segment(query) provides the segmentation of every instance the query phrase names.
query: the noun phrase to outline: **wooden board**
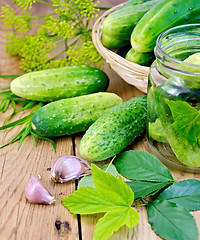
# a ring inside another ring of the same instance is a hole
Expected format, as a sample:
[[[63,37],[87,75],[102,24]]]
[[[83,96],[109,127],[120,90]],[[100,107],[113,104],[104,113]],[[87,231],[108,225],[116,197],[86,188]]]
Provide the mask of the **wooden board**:
[[[18,150],[18,142],[0,150],[0,194],[1,198],[0,205],[0,240],[6,240],[10,239],[21,240],[29,239],[34,240],[42,239],[54,240],[59,239],[74,240],[78,239],[91,240],[96,222],[102,215],[99,214],[81,217],[80,220],[63,207],[60,201],[66,196],[71,193],[76,189],[76,185],[75,181],[63,184],[55,184],[48,179],[50,174],[49,169],[56,158],[60,156],[70,154],[79,156],[78,147],[82,134],[75,135],[56,139],[57,151],[55,152],[50,142],[41,140],[37,140],[37,147],[34,147],[30,136],[26,138],[20,150]],[[51,206],[37,205],[31,204],[25,199],[24,188],[26,183],[30,177],[39,174],[42,178],[43,183],[51,193],[55,196],[56,200],[55,204]],[[111,239],[114,240],[156,240],[161,239],[152,231],[148,222],[146,208],[140,208],[140,220],[138,226],[132,229],[123,226]],[[5,50],[6,35],[8,31],[2,22],[0,25],[0,74],[18,74],[22,73],[19,69],[19,59],[10,56]],[[106,63],[105,70],[110,79],[110,85],[108,91],[113,92],[122,97],[124,101],[139,95],[144,95],[134,87],[125,83]],[[170,169],[176,181],[191,178],[200,179],[200,174],[195,174],[182,172]],[[150,151],[145,136],[143,136],[133,143],[129,148],[144,151]],[[49,11],[40,5],[36,5],[32,10],[34,14],[43,14]],[[101,5],[108,6],[113,6],[123,2],[119,0],[111,1],[101,0]],[[198,225],[198,229],[200,234],[200,210],[192,213],[195,218]],[[4,120],[9,113],[11,113],[11,108],[7,114],[0,113],[0,125],[2,125]],[[0,145],[4,144],[4,135],[7,131],[0,131]],[[12,0],[1,0],[0,7],[7,4],[12,4]],[[4,85],[9,83],[9,79],[0,79],[0,86]],[[17,133],[17,129],[6,138],[6,141]],[[20,117],[24,116],[21,113]]]

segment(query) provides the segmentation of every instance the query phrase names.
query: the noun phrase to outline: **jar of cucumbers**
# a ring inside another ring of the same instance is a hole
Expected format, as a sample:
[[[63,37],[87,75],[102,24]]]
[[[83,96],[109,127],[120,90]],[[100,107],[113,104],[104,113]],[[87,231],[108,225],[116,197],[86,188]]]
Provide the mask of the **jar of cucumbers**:
[[[170,166],[184,171],[195,172],[200,172],[200,24],[190,24],[179,26],[169,29],[161,34],[158,38],[154,52],[155,52],[156,59],[150,68],[148,84],[147,107],[148,122],[147,125],[147,137],[150,148],[159,159]]]

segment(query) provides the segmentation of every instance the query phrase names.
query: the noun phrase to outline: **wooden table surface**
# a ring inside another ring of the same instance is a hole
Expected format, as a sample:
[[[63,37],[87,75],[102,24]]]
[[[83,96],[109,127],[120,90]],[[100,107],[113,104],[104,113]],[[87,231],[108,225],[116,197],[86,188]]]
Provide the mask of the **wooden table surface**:
[[[96,221],[102,216],[99,214],[80,217],[70,214],[68,210],[64,208],[60,201],[65,197],[76,189],[76,182],[74,181],[62,184],[54,184],[50,179],[50,174],[49,169],[56,158],[63,155],[74,155],[79,156],[78,147],[82,134],[74,134],[76,135],[61,137],[56,139],[57,150],[55,152],[50,142],[42,140],[37,140],[37,147],[34,147],[30,135],[26,138],[19,151],[17,142],[0,150],[0,194],[1,198],[0,203],[0,239],[3,240],[35,240],[42,239],[54,240],[59,239],[74,240],[78,239],[91,240]],[[42,177],[42,181],[49,191],[55,196],[56,200],[55,204],[49,206],[32,204],[27,201],[24,192],[25,185],[30,177],[38,174]],[[130,229],[123,227],[110,238],[113,240],[156,240],[161,239],[152,231],[148,222],[146,209],[145,207],[140,209],[140,220],[138,225],[134,228]],[[109,92],[113,92],[122,97],[124,101],[139,95],[144,95],[139,90],[123,81],[106,63],[104,71],[108,74],[110,79]],[[0,74],[19,74],[23,73],[19,69],[19,59],[10,56],[5,50],[5,36],[8,31],[2,22],[0,25]],[[181,180],[191,178],[200,179],[200,174],[186,173],[169,168],[175,180]],[[132,143],[131,148],[150,152],[145,137],[144,137]],[[113,6],[123,2],[122,0],[101,0],[100,3],[105,6]],[[47,10],[37,3],[31,11],[35,14],[44,14]],[[200,235],[200,210],[192,213],[198,225],[198,230]],[[7,131],[0,131],[0,145],[4,144],[4,135]],[[12,0],[1,0],[0,7],[7,4],[12,4]],[[8,113],[1,113],[0,118],[0,124],[1,126]],[[4,85],[9,83],[9,79],[0,79],[0,86]],[[13,136],[17,132],[17,128],[8,136],[7,140]],[[60,229],[56,226],[55,222],[60,223]],[[23,114],[17,116],[22,118]],[[11,113],[11,108],[8,112]]]

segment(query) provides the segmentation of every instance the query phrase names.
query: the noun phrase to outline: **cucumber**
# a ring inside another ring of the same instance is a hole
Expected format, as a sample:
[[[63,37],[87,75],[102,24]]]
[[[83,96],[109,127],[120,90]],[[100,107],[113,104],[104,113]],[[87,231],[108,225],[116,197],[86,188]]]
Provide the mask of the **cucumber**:
[[[16,95],[27,99],[46,102],[83,95],[98,92],[102,92],[106,90],[108,86],[109,82],[108,76],[102,71],[98,69],[88,66],[83,65],[81,66],[67,66],[62,68],[50,69],[34,72],[28,73],[21,76],[17,78],[12,81],[10,87],[12,92]]]
[[[131,6],[141,4],[149,1],[151,0],[130,0],[128,1],[120,7],[117,11],[119,11],[129,6]]]
[[[153,52],[146,52],[144,53],[140,52],[136,52],[132,47],[127,53],[125,57],[126,60],[136,63],[140,65],[146,66],[150,66],[153,61],[155,57]]]
[[[140,20],[134,29],[131,35],[131,45],[133,49],[138,52],[148,52],[153,51],[156,44],[157,37],[164,31],[172,27],[185,24],[192,23],[200,23],[200,1],[192,0],[182,1],[184,0],[162,0],[153,6]]]
[[[110,14],[106,17],[102,23],[101,27],[102,35],[102,40],[101,38],[102,43],[106,48],[111,49],[124,47],[125,45],[129,44],[130,40],[130,37],[134,27],[145,13],[160,0],[152,0],[144,1],[140,0],[142,1],[133,1],[133,3],[126,6],[126,4],[121,8]],[[109,37],[114,40],[112,41],[108,41],[108,37]],[[104,34],[106,35],[104,38]]]
[[[123,99],[113,93],[102,92],[104,93],[95,93],[76,97],[64,99],[56,101],[49,103],[36,111],[33,115],[31,123],[33,131],[40,136],[47,137],[55,137],[59,136],[68,135],[79,132],[87,130],[90,125],[106,112],[115,106],[121,103]]]
[[[103,46],[109,49],[115,49],[125,47],[129,45],[130,44],[129,41],[121,39],[116,37],[110,36],[106,34],[102,34],[101,39],[101,43],[102,41]]]
[[[106,113],[91,125],[82,138],[80,142],[79,148],[79,152],[81,156],[89,161],[99,161],[107,159],[119,153],[133,141],[137,137],[144,131],[146,126],[147,112],[146,110],[147,106],[147,101],[146,96],[138,96],[120,104],[112,109]]]

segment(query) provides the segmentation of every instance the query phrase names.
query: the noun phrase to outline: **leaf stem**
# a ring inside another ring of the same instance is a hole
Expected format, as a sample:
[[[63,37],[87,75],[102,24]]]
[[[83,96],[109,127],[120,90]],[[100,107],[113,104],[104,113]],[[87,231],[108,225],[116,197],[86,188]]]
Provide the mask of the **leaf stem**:
[[[58,57],[68,50],[69,47],[74,45],[78,42],[79,38],[74,41],[68,46],[59,53],[53,57],[48,60],[47,62],[49,62],[56,59]],[[59,44],[55,49],[54,47],[54,50],[58,48],[59,46],[63,46]]]
[[[116,157],[116,155],[115,155],[110,162],[107,168],[106,168],[105,172],[107,172],[113,162]]]
[[[142,199],[144,200],[148,203],[151,203],[151,201],[149,201],[145,198]]]
[[[54,9],[56,8],[52,6],[52,5],[45,2],[41,0],[36,0],[36,1],[49,7]]]
[[[95,6],[96,9],[103,10],[108,10],[112,8],[113,7],[103,6]]]
[[[30,133],[32,136],[35,141],[35,138],[36,138],[49,141],[51,142],[54,149],[55,150],[56,150],[56,146],[55,142],[51,139],[44,137],[40,136],[36,134],[31,130]],[[36,143],[34,140],[35,145]]]
[[[148,203],[146,203],[142,204],[134,205],[134,208],[138,207],[142,207],[148,205]]]
[[[16,78],[22,75],[18,75],[16,74],[14,75],[0,75],[0,78]]]
[[[6,89],[10,87],[10,84],[2,86],[1,85],[0,90],[2,89]]]

